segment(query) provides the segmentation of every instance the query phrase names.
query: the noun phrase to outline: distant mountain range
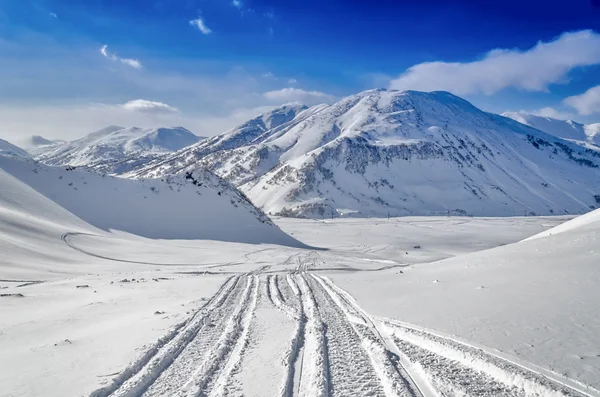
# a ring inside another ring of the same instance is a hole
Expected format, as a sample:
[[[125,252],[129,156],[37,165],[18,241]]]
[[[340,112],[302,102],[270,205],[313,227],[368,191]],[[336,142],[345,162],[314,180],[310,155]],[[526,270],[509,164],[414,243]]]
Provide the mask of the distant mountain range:
[[[552,118],[539,116],[523,112],[506,112],[501,115],[514,119],[519,122],[540,130],[557,137],[574,141],[585,144],[591,144],[600,145],[600,123],[590,124],[585,125],[571,120],[559,120]]]
[[[537,215],[580,213],[600,206],[600,169],[599,124],[584,125],[571,121],[562,121],[521,113],[505,113],[506,117],[482,111],[463,99],[446,92],[370,90],[343,99],[332,105],[285,105],[260,115],[220,135],[202,140],[183,128],[146,130],[134,128],[109,127],[72,142],[45,144],[29,150],[35,159],[49,165],[71,165],[130,178],[155,178],[207,169],[234,184],[256,205],[269,214],[300,217],[387,216],[445,214],[492,216]]]
[[[38,136],[32,137],[31,141],[34,147],[30,149],[31,156],[41,162],[48,165],[62,166],[66,165],[91,168],[99,172],[110,174],[121,174],[129,171],[167,153],[171,153],[198,142],[204,138],[198,137],[184,127],[148,129],[134,127],[130,128],[115,126],[110,126],[79,139],[70,142],[60,141],[52,141]]]

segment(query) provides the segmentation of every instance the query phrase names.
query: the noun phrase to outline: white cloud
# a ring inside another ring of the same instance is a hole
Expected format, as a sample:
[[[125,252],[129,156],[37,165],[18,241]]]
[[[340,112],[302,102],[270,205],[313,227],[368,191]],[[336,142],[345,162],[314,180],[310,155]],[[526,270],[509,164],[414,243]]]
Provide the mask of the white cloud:
[[[199,31],[205,35],[211,34],[212,30],[207,26],[202,18],[198,17],[198,18],[189,21],[190,25],[194,27],[199,30]]]
[[[264,92],[263,97],[273,103],[282,104],[292,102],[299,102],[308,105],[319,103],[329,103],[334,101],[335,97],[319,91],[308,91],[296,88],[283,88],[283,89]]]
[[[579,95],[572,96],[564,99],[563,103],[577,110],[579,114],[584,115],[590,115],[600,113],[600,85],[598,85],[589,89],[583,93]]]
[[[567,73],[577,67],[600,64],[600,35],[590,30],[574,32],[565,33],[551,42],[540,42],[532,48],[525,51],[514,49],[496,49],[487,53],[483,59],[477,61],[464,63],[456,62],[428,62],[415,65],[398,77],[390,82],[390,89],[411,89],[427,91],[440,90],[447,90],[459,95],[479,93],[490,95],[509,87],[530,91],[546,91],[551,83],[567,83]]]
[[[124,109],[131,111],[152,114],[161,114],[178,113],[178,109],[161,102],[150,101],[141,99],[138,99],[127,102],[120,106]]]
[[[50,12],[49,15],[54,18],[57,19],[58,17],[56,13],[52,12]]]
[[[297,82],[297,79],[293,78],[289,78],[291,79],[288,79],[288,83],[289,85],[293,85],[297,84],[298,80]]]
[[[238,0],[233,0],[232,3],[233,6],[241,10],[243,6],[243,5],[242,1]]]
[[[141,69],[142,67],[141,62],[137,60],[133,59],[123,59],[123,58],[119,60],[123,63],[136,69]]]
[[[543,117],[547,117],[560,120],[566,120],[573,119],[574,114],[555,109],[552,107],[545,107],[529,112],[535,115]]]
[[[113,61],[119,61],[124,64],[139,70],[143,67],[140,61],[135,59],[123,58],[118,57],[117,55],[108,51],[108,45],[103,45],[100,49],[100,53],[105,57]]]

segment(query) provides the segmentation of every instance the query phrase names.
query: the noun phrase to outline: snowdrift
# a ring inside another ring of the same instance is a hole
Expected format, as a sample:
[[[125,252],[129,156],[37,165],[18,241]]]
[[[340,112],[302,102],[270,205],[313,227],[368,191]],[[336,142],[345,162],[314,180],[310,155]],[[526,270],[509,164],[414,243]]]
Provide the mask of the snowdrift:
[[[0,156],[1,186],[0,193],[3,213],[17,210],[22,214],[61,225],[65,228],[89,229],[94,227],[108,231],[121,231],[144,237],[158,239],[202,239],[255,244],[273,244],[301,246],[301,244],[283,232],[231,185],[212,174],[201,170],[177,176],[168,176],[154,180],[130,180],[104,176],[77,170],[72,167],[62,168],[45,166],[30,160],[22,160]],[[1,222],[11,222],[5,218]]]

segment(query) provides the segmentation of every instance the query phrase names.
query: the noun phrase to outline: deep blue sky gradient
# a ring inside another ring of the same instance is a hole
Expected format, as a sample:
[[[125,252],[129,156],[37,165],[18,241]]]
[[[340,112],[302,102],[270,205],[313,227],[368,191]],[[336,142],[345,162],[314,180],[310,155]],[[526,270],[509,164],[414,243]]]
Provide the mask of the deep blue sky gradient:
[[[247,73],[258,76],[270,73],[283,79],[295,78],[302,89],[321,91],[338,97],[386,84],[386,79],[396,77],[413,65],[428,61],[465,62],[479,59],[492,49],[499,48],[527,50],[540,41],[550,41],[564,32],[588,29],[600,32],[600,6],[594,6],[595,0],[492,0],[482,1],[453,0],[368,1],[348,0],[245,0],[239,10],[228,0],[0,0],[0,92],[0,100],[5,103],[11,100],[23,102],[37,98],[68,100],[69,96],[99,101],[127,97],[128,83],[86,87],[101,73],[86,75],[83,69],[92,69],[102,60],[98,50],[103,43],[120,56],[141,60],[146,71],[172,73],[184,76],[223,79],[233,70],[242,69]],[[473,95],[468,98],[481,107],[494,111],[532,109],[554,104],[567,96],[579,94],[600,81],[600,66],[579,69],[569,74],[570,84],[554,84],[549,92],[524,92],[509,88],[491,96]],[[23,65],[48,65],[47,69],[64,69],[68,57],[71,70],[65,71],[65,87],[60,91],[58,83],[35,82],[35,76],[56,80],[61,73],[37,69],[28,74]],[[204,35],[190,26],[188,21],[201,16],[213,33]],[[31,80],[32,88],[8,82],[20,78],[24,84]],[[129,95],[136,97],[146,92],[137,90]],[[56,13],[58,18],[49,17],[49,13]],[[279,88],[274,84],[264,89]]]

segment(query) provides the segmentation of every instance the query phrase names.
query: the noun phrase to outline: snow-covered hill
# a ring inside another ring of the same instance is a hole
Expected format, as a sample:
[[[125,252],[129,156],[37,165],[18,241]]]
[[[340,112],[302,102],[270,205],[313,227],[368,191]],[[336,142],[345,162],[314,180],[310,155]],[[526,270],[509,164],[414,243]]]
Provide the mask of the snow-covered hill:
[[[510,118],[527,125],[545,132],[551,135],[565,139],[590,143],[600,145],[600,123],[590,124],[586,125],[570,120],[560,120],[548,117],[539,116],[524,112],[506,112],[501,115]]]
[[[234,139],[240,135],[234,130],[166,157],[143,168],[136,176],[155,176],[188,170],[201,164],[240,187],[255,204],[269,213],[288,216],[327,217],[344,215],[365,216],[455,214],[493,216],[580,213],[600,205],[600,152],[550,135],[505,117],[481,111],[466,101],[447,92],[433,92],[370,90],[344,99],[331,106],[321,105],[300,111],[293,119],[261,133],[252,134],[246,139]]]
[[[76,232],[87,223],[99,229],[123,231],[143,237],[165,239],[204,239],[258,244],[263,243],[294,245],[296,241],[283,232],[255,207],[233,186],[207,171],[199,170],[176,176],[168,176],[154,180],[131,180],[100,175],[73,169],[46,166],[33,161],[0,156],[0,200],[2,211],[13,211],[17,209],[27,217],[32,217],[60,225],[78,225]],[[32,228],[24,226],[18,229],[27,230]],[[0,223],[6,220],[0,216]]]
[[[7,156],[25,158],[30,158],[28,152],[13,144],[7,141],[0,139],[0,156]]]
[[[41,145],[30,150],[33,157],[44,164],[56,166],[74,166],[90,168],[102,173],[119,174],[126,172],[164,154],[176,151],[196,143],[202,139],[183,127],[148,129],[134,127],[130,128],[115,126],[110,126],[77,140],[53,145]]]

